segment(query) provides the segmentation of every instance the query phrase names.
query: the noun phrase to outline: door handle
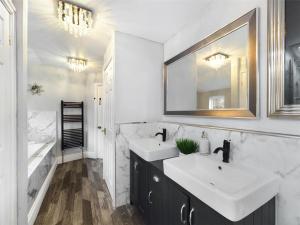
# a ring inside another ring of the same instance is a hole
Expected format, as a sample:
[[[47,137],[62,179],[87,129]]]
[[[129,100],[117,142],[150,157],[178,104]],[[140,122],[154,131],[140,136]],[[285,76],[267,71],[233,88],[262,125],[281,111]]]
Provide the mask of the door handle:
[[[192,225],[193,220],[192,222],[193,217],[193,213],[195,210],[196,209],[192,208],[189,214],[189,225]]]
[[[152,204],[151,198],[152,192],[151,190],[148,194],[148,203],[151,204]]]
[[[182,224],[186,224],[187,221],[183,219],[183,211],[186,207],[186,204],[184,204],[181,206],[180,215],[180,219]]]
[[[138,163],[136,160],[134,163],[134,170],[137,171]]]
[[[102,132],[103,132],[105,136],[107,132],[106,128],[103,128]]]
[[[96,127],[99,129],[102,129],[102,127],[100,126]]]
[[[160,181],[159,177],[155,175],[153,177],[153,181],[157,183]]]

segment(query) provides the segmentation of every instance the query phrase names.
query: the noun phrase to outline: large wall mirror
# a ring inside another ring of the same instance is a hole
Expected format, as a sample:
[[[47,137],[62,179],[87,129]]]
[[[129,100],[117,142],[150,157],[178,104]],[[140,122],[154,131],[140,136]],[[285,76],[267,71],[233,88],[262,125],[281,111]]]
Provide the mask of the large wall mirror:
[[[299,26],[300,16],[300,0],[269,0],[268,48],[268,104],[268,115],[271,116],[300,116],[300,30]]]
[[[256,103],[257,50],[256,35],[257,37],[256,20],[256,9],[255,9],[218,31],[171,59],[165,62],[164,75],[164,86],[165,90],[164,109],[165,115],[188,115],[203,116],[226,117],[255,117],[257,109]]]

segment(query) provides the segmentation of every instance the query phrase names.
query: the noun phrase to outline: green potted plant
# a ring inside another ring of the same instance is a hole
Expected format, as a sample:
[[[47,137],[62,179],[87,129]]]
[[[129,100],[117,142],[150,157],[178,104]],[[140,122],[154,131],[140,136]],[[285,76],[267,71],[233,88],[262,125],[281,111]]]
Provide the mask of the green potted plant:
[[[179,149],[180,153],[180,155],[185,155],[189,154],[194,153],[197,151],[199,146],[198,143],[190,139],[182,138],[181,139],[177,139],[176,142],[177,148]]]

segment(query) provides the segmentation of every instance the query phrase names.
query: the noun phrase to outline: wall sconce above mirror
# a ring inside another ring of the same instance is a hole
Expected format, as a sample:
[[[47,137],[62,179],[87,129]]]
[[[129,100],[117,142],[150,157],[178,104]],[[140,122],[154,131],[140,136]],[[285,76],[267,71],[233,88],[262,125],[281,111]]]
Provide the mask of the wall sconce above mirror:
[[[268,116],[300,116],[300,32],[299,27],[300,13],[299,15],[300,7],[300,1],[290,0],[269,0],[269,10],[268,14],[269,18],[268,31]]]
[[[250,118],[256,117],[257,111],[257,90],[256,86],[257,74],[257,15],[256,8],[248,13],[181,53],[166,62],[164,68],[164,115],[182,115],[205,116],[219,117]]]

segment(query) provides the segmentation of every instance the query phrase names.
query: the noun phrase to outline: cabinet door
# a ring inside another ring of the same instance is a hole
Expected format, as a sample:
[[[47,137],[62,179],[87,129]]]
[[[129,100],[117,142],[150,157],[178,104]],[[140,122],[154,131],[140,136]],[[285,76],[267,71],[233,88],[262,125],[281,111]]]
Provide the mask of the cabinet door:
[[[193,196],[190,196],[190,209],[189,213],[188,218],[189,225],[229,225],[233,224],[233,223],[215,211],[198,199]]]
[[[155,167],[151,166],[150,185],[149,207],[150,209],[150,224],[153,225],[166,225],[166,194],[166,179],[163,173]]]
[[[149,164],[140,158],[138,158],[137,173],[138,179],[137,183],[138,195],[138,202],[137,206],[138,208],[141,212],[146,220],[147,220],[148,216],[148,205],[149,185]]]
[[[137,154],[132,153],[131,156],[131,175],[132,173],[131,180],[131,197],[130,197],[132,204],[134,204],[138,209],[146,221],[148,218],[148,209],[149,205],[148,205],[149,183],[149,167],[148,163],[136,155]]]
[[[189,201],[189,197],[177,187],[177,186],[174,182],[169,180],[167,186],[167,220],[167,224],[170,225],[181,225],[188,224]]]
[[[134,205],[137,205],[138,199],[138,173],[137,169],[138,163],[137,156],[132,152],[130,152],[130,203]]]

